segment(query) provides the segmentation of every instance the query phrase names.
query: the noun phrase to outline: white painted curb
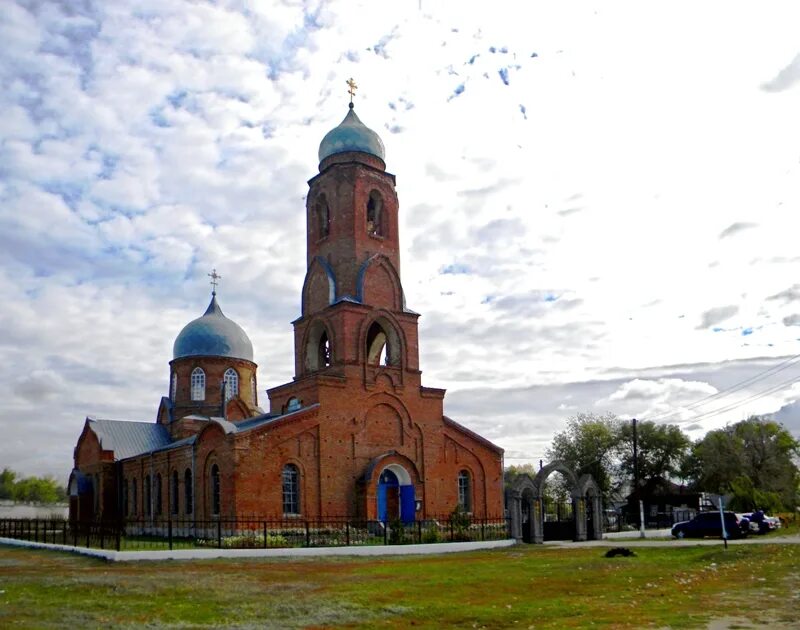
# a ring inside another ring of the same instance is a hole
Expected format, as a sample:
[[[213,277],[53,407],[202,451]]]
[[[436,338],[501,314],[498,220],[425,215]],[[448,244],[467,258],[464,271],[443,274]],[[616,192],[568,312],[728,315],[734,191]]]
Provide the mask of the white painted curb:
[[[115,562],[136,561],[205,559],[220,558],[267,558],[290,557],[355,556],[384,556],[437,554],[492,549],[513,546],[517,541],[513,539],[507,539],[495,541],[442,543],[382,546],[365,546],[301,548],[249,549],[192,549],[137,551],[125,551],[105,550],[0,538],[0,544],[22,547],[46,549],[70,552]]]

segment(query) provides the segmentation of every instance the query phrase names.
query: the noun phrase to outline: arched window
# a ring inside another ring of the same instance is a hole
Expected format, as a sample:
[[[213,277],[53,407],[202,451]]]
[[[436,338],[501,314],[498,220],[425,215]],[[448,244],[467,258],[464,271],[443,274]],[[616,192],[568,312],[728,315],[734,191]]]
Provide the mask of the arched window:
[[[186,515],[192,514],[193,510],[193,491],[192,474],[191,469],[186,468],[184,475],[184,510]]]
[[[328,236],[330,232],[330,224],[331,220],[330,211],[325,195],[323,194],[318,197],[314,207],[314,215],[317,227],[318,238],[322,239]]]
[[[301,401],[297,397],[292,397],[287,401],[286,412],[292,412],[296,411],[300,409],[302,405]]]
[[[211,497],[211,510],[213,515],[219,515],[220,513],[221,502],[220,473],[218,466],[214,464],[211,469],[210,475]]]
[[[191,401],[201,401],[205,400],[206,378],[204,371],[198,367],[191,372]]]
[[[172,374],[171,381],[170,397],[173,402],[175,401],[177,393],[177,374],[173,372]]]
[[[228,368],[224,374],[225,402],[226,402],[238,396],[239,388],[239,380],[238,373],[232,368]]]
[[[296,514],[300,514],[299,477],[299,469],[293,464],[288,464],[283,468],[282,475],[283,497],[283,513],[292,515]]]
[[[466,470],[461,470],[458,474],[458,506],[465,512],[472,512],[472,487],[470,473]]]
[[[375,190],[370,192],[367,204],[366,221],[367,233],[376,236],[384,236],[382,199],[379,193]]]
[[[170,500],[170,513],[173,515],[179,515],[179,476],[177,470],[173,470],[171,477]]]
[[[163,511],[162,494],[162,477],[160,474],[156,474],[154,482],[154,496],[155,512],[156,516],[161,516]]]
[[[131,480],[130,498],[131,508],[130,513],[133,517],[137,515],[138,505],[138,489],[137,482],[135,478]]]
[[[146,475],[144,479],[143,486],[143,503],[144,501],[143,511],[145,516],[150,517],[152,514],[152,510],[151,493],[152,489],[151,484],[151,479],[150,475]]]
[[[256,379],[254,375],[251,378],[251,394],[252,402],[253,406],[257,406],[258,402],[257,398],[257,394]]]

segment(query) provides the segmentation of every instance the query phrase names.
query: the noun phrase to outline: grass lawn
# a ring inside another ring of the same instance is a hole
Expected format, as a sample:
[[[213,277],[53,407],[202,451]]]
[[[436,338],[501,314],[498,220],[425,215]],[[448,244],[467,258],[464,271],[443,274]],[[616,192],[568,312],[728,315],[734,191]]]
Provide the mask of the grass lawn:
[[[264,559],[111,563],[63,553],[0,546],[0,628],[182,627],[283,628],[302,627],[403,628],[414,627],[615,628],[705,628],[712,619],[734,617],[774,627],[795,627],[800,617],[800,548],[796,545],[730,546],[726,552],[721,546],[707,547],[636,548],[637,557],[604,558],[605,548],[550,549],[539,546],[520,546],[498,550],[441,555],[375,558]]]

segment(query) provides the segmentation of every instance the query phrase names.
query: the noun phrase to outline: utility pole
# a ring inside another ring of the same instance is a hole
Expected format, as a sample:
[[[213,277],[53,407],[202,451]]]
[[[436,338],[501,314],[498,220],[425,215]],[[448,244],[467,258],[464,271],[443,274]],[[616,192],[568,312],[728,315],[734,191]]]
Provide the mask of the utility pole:
[[[639,512],[639,523],[640,537],[644,538],[644,510],[643,501],[638,493],[639,487],[638,460],[637,422],[635,418],[632,421],[633,453],[634,491],[638,500]]]
[[[632,421],[633,452],[633,463],[634,485],[634,491],[638,490],[639,485],[638,470],[638,455],[637,432],[637,420],[634,418]]]

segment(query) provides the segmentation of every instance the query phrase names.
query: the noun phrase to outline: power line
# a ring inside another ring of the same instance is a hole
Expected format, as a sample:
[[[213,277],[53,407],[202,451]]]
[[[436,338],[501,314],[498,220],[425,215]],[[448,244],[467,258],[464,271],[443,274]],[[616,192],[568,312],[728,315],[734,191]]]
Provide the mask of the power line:
[[[685,409],[694,409],[714,400],[717,400],[742,389],[748,385],[757,382],[795,365],[800,361],[800,353],[785,360],[777,365],[760,372],[729,387],[704,397],[685,407]],[[675,414],[678,410],[672,410],[654,415],[650,419],[655,421]]]
[[[734,409],[754,400],[758,399],[781,390],[788,386],[800,382],[800,378],[794,377],[768,389],[750,396],[744,399],[720,408],[703,413],[689,419],[687,422],[695,421],[701,419],[707,419]]]

